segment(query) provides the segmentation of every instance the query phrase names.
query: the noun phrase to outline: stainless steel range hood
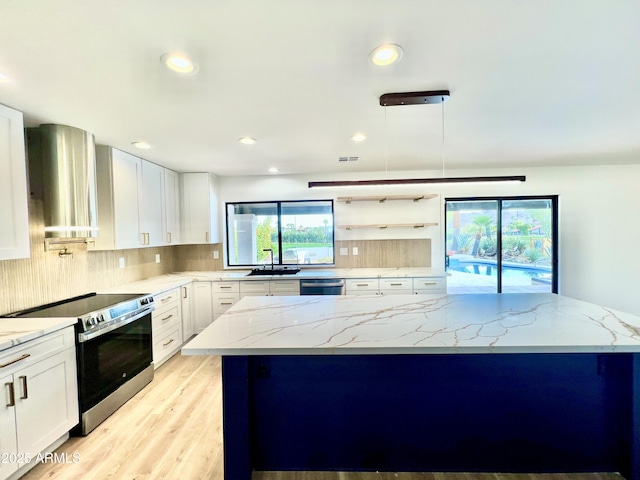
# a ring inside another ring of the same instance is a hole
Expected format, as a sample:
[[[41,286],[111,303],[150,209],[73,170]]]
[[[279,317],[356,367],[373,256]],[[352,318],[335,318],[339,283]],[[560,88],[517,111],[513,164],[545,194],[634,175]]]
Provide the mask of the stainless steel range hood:
[[[37,144],[33,150],[39,151],[38,160],[41,164],[34,173],[41,176],[42,197],[44,210],[45,238],[89,238],[97,236],[97,212],[96,177],[95,142],[93,134],[70,126],[50,124],[43,124],[28,138],[36,140]]]

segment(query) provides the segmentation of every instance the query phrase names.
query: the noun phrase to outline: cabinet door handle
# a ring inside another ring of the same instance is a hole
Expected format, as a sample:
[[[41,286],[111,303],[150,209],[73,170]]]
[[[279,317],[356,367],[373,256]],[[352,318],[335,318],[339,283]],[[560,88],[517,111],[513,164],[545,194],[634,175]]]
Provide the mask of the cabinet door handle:
[[[207,231],[205,236],[206,238],[206,243],[210,242],[209,241],[209,232]]]
[[[169,340],[166,344],[165,342],[163,345],[163,347],[165,347],[169,345],[174,342],[174,339]]]
[[[173,315],[171,314],[167,316],[163,318],[162,317],[162,322],[166,321],[173,317]]]
[[[5,383],[5,387],[8,387],[9,391],[9,403],[6,404],[6,407],[10,407],[15,406],[15,395],[14,386],[13,382],[9,382]]]
[[[16,363],[30,357],[30,354],[23,354],[22,356],[7,363],[0,365],[0,368],[3,368]]]
[[[27,377],[25,376],[20,376],[18,377],[21,382],[22,386],[22,394],[19,399],[27,399],[28,397],[28,388]]]
[[[171,232],[168,232],[168,243],[172,243],[172,236]]]
[[[186,300],[187,296],[187,288],[185,287],[183,287],[183,298],[185,298]]]

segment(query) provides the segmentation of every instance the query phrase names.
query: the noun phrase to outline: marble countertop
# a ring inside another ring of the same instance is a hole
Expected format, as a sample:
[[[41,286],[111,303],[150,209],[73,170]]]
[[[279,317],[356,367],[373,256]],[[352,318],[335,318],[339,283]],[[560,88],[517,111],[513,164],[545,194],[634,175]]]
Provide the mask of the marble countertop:
[[[115,287],[100,291],[99,293],[122,293],[159,294],[179,287],[190,283],[194,280],[190,276],[179,274],[167,274],[124,284]]]
[[[1,351],[26,342],[75,324],[77,320],[65,318],[0,318],[0,351]]]
[[[640,352],[640,317],[554,294],[528,294],[333,296],[275,297],[245,297],[181,349],[183,354],[244,355],[385,354],[522,353],[575,353]]]
[[[445,277],[448,275],[441,269],[426,267],[400,267],[398,268],[368,268],[332,269],[301,268],[301,271],[294,275],[274,275],[256,276],[246,277],[250,270],[194,271],[196,272],[180,272],[179,275],[184,275],[198,281],[250,280],[291,279],[302,278],[306,279],[317,278],[402,278],[429,277]]]

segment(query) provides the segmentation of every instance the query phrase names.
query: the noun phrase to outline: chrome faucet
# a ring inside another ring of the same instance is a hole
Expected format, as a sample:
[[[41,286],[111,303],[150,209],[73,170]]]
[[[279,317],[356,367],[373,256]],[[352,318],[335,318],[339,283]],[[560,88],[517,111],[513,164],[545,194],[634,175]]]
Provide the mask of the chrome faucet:
[[[267,251],[270,252],[271,268],[272,272],[274,270],[273,253],[272,249],[270,248],[266,249],[263,249],[263,251]]]

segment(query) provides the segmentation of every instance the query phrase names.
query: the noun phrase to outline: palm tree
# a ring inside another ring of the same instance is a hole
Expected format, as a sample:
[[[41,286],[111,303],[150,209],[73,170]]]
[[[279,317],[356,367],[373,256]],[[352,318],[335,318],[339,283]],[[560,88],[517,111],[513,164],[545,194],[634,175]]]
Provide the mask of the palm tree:
[[[473,218],[473,222],[480,228],[484,228],[486,237],[491,237],[491,226],[493,222],[491,218],[488,215],[484,214],[483,215],[479,215]]]

